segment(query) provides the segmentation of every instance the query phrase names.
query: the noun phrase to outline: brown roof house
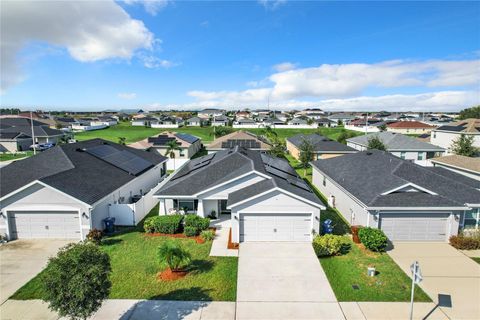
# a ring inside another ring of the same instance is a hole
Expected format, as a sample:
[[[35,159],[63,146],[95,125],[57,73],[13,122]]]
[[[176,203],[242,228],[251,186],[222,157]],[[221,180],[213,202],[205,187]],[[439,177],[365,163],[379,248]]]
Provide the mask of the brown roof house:
[[[222,150],[229,149],[233,148],[237,146],[242,147],[249,149],[262,151],[266,151],[270,150],[270,145],[264,141],[254,134],[245,131],[239,130],[216,139],[206,147],[208,153],[213,153]]]

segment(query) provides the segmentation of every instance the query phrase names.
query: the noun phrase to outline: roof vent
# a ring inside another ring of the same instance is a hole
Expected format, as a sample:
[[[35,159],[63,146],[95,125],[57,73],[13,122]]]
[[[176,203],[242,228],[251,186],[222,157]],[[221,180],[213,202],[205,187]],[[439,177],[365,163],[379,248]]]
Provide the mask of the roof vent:
[[[374,154],[373,153],[369,151],[370,152],[366,152],[366,155],[370,156],[370,155]]]
[[[76,151],[80,152],[84,152],[87,150],[84,148],[77,148]]]

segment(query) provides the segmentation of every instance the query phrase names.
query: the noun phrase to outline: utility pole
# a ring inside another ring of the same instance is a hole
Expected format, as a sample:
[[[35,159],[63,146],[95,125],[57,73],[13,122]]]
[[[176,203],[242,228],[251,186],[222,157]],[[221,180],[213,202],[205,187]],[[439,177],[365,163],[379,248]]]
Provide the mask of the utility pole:
[[[36,147],[34,131],[33,126],[33,120],[32,111],[30,111],[31,128],[32,137],[33,145],[33,152],[35,156],[36,154]]]

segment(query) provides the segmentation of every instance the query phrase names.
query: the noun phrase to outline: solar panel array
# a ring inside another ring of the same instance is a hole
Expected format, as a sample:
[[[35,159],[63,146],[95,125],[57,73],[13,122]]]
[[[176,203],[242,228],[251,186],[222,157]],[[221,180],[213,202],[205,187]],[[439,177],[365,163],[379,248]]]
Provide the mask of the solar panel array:
[[[299,178],[296,172],[287,162],[280,159],[273,158],[267,155],[262,154],[261,156],[266,170],[268,174],[269,173],[277,177],[281,178],[285,180],[290,184],[309,192],[312,192],[308,185],[303,180]]]
[[[136,155],[131,152],[124,150],[119,150],[109,145],[99,145],[84,150],[89,154],[106,162],[132,175],[136,176],[148,169],[154,166],[154,164]]]
[[[177,139],[174,137],[170,137],[166,135],[160,135],[156,137],[149,137],[148,140],[149,143],[153,143],[155,145],[166,145],[171,141],[173,141]]]
[[[176,174],[175,175],[171,180],[172,181],[185,176],[189,174],[194,171],[204,167],[210,164],[215,155],[215,153],[213,153],[197,159],[194,161],[190,162],[189,166],[185,167]]]
[[[192,135],[188,134],[180,133],[176,133],[175,136],[191,144],[199,140],[198,138]]]
[[[237,146],[242,147],[244,147],[250,149],[259,149],[261,145],[260,144],[260,143],[254,140],[250,139],[229,139],[229,140],[222,142],[222,148],[233,148]]]

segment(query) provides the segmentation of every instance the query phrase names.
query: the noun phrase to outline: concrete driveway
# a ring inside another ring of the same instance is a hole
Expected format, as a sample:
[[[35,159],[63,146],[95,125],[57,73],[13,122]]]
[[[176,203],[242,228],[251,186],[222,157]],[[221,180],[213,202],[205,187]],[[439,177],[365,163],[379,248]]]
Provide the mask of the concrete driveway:
[[[480,319],[480,265],[469,258],[446,243],[400,243],[398,242],[394,244],[394,249],[388,252],[388,253],[405,272],[410,275],[410,266],[414,260],[419,261],[423,276],[423,281],[420,285],[427,294],[431,297],[434,302],[438,302],[438,294],[445,294],[451,296],[452,304],[452,308],[444,307],[441,308],[444,313],[452,319]]]
[[[16,291],[42,270],[45,266],[49,257],[55,255],[60,248],[73,240],[55,240],[43,239],[41,240],[16,240],[0,246],[0,304],[2,304]]]
[[[324,319],[345,319],[332,289],[310,243],[290,242],[249,242],[240,244],[237,289],[237,319],[318,319],[320,315]]]

